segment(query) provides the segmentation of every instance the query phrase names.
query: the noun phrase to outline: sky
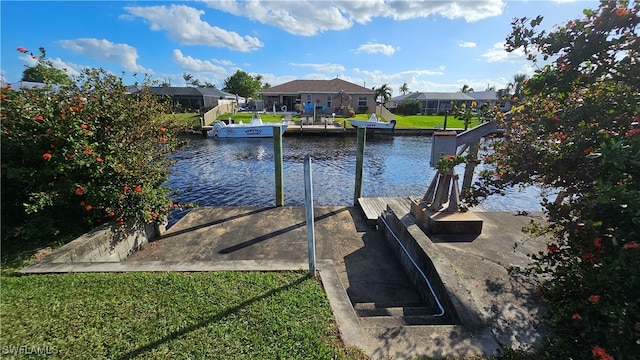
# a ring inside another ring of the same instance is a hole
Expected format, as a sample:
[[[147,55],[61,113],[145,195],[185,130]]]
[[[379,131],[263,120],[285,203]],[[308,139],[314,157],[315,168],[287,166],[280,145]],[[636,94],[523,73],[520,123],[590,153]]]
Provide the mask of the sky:
[[[0,5],[0,75],[3,82],[19,82],[26,66],[34,66],[34,59],[16,49],[21,46],[37,54],[40,45],[46,49],[47,56],[55,65],[74,77],[87,67],[100,67],[122,77],[126,85],[141,82],[147,74],[150,79],[169,83],[173,86],[187,86],[183,74],[189,74],[202,83],[208,82],[220,89],[224,87],[224,81],[238,70],[262,76],[263,82],[273,86],[297,79],[329,80],[336,77],[369,88],[377,88],[386,83],[392,90],[392,96],[400,95],[400,87],[406,83],[410,91],[431,92],[456,92],[466,84],[476,91],[505,88],[517,73],[533,74],[534,69],[521,52],[506,53],[504,43],[511,30],[511,21],[515,18],[543,16],[542,28],[549,30],[570,20],[580,18],[584,8],[597,8],[599,2],[588,0],[517,0],[422,0],[345,0],[339,1],[317,0],[244,1],[230,0],[188,1],[22,1],[1,0]]]

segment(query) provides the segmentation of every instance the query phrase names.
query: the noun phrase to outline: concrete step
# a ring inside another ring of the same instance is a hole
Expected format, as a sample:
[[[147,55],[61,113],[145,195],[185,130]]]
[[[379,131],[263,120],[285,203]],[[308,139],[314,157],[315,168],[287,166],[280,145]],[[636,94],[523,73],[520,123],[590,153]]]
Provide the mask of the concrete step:
[[[423,304],[386,304],[364,303],[356,303],[353,306],[362,327],[394,327],[418,325],[427,325],[454,324],[448,316],[435,316],[437,312],[436,310]]]

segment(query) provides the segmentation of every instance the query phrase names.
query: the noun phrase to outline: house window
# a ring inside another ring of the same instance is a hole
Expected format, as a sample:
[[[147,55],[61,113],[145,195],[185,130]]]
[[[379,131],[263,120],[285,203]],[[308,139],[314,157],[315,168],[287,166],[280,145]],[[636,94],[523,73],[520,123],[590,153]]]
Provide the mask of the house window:
[[[358,99],[358,107],[366,107],[368,106],[367,101],[367,97],[365,96],[360,96]]]
[[[308,94],[307,97],[307,102],[309,102],[313,99],[312,98],[311,94]]]
[[[327,108],[331,108],[332,104],[332,99],[331,95],[328,95],[327,98]]]

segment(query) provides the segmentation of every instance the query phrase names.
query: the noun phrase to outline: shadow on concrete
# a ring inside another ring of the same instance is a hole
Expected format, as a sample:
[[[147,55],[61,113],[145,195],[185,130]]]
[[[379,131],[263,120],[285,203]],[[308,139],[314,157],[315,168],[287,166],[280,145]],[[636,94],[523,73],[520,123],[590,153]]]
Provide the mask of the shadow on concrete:
[[[361,236],[364,246],[346,255],[344,260],[348,282],[346,290],[352,304],[366,303],[373,304],[377,307],[424,306],[424,302],[412,284],[387,243],[383,233],[366,225],[366,221],[360,213],[358,209],[350,208],[351,213],[356,229]]]
[[[222,249],[217,253],[222,254],[229,254],[243,249],[270,239],[275,237],[300,228],[306,227],[306,219],[305,222],[300,222],[290,226],[279,229],[270,233],[259,236],[254,238],[229,247]],[[318,216],[314,216],[314,222],[318,222],[322,220],[338,214],[348,209],[344,208],[342,209],[328,212],[324,214]]]
[[[250,216],[267,211],[273,209],[273,207],[267,207],[263,208],[259,208],[239,214],[209,222],[200,224],[196,226],[191,227],[177,231],[165,234],[155,240],[161,240],[177,236],[205,228],[220,224],[226,222]]]

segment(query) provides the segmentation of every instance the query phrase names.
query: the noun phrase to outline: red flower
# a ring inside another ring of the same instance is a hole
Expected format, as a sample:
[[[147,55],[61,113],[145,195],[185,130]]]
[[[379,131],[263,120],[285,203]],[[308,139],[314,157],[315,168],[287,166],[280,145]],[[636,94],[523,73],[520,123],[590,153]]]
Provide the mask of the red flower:
[[[43,159],[45,160],[49,160],[52,156],[53,155],[49,153],[45,153],[44,155],[43,153]]]
[[[66,119],[66,115],[63,113],[61,113],[60,116],[62,119]]]
[[[99,157],[98,158],[97,156],[96,161],[100,163],[103,162],[103,159]]]
[[[600,300],[600,295],[591,295],[588,297],[588,301],[592,302],[593,303],[598,303]]]
[[[548,253],[549,252],[551,253],[559,251],[559,247],[555,244],[551,244],[547,246]]]
[[[166,143],[168,141],[166,137],[161,137],[160,140],[162,143]]]
[[[79,187],[75,190],[75,194],[79,196],[82,195],[83,195],[84,191],[84,187]]]
[[[640,129],[634,129],[627,131],[627,133],[625,135],[626,138],[630,138],[636,135],[640,134]]]
[[[111,211],[109,214],[110,217],[114,217],[115,216],[115,212]]]
[[[160,127],[159,130],[159,131],[163,133],[167,130],[163,127]]]
[[[85,149],[85,154],[90,155],[93,153],[92,149],[88,147]]]
[[[16,50],[22,53],[25,53],[30,52],[28,50],[23,47],[18,47]]]
[[[44,119],[42,115],[39,115],[35,117],[35,120],[43,121]]]
[[[575,320],[581,320],[582,318],[580,314],[576,313],[574,315],[573,313],[572,319]]]
[[[596,237],[594,240],[594,245],[596,248],[600,248],[602,245],[602,239],[600,237]]]
[[[614,360],[614,357],[607,353],[605,349],[599,346],[595,346],[592,350],[592,355],[597,357],[601,360]]]
[[[594,150],[593,148],[589,147],[584,150],[584,154],[588,154],[587,155],[593,152]]]
[[[142,188],[140,186],[136,186],[134,189],[135,192],[141,192],[142,190]]]
[[[88,205],[84,208],[88,211],[91,211],[92,210],[92,206],[90,205]]]
[[[88,127],[89,126],[85,124],[81,124],[81,128],[83,129],[87,129]]]
[[[5,99],[7,96],[4,94],[0,94],[0,99]]]
[[[638,248],[639,246],[639,245],[636,241],[632,241],[623,245],[623,249],[629,249]]]
[[[129,190],[129,187],[125,185],[124,187],[123,185],[123,189],[125,192]]]

